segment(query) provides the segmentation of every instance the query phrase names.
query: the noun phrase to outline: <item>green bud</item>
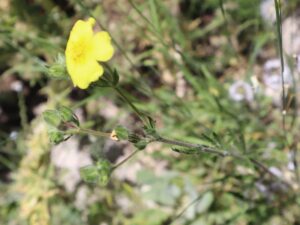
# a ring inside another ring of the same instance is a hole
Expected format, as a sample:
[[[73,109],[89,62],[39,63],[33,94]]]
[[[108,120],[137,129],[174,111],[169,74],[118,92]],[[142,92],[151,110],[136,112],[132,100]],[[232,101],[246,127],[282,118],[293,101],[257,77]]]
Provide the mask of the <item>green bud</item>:
[[[155,120],[152,118],[148,116],[147,119],[148,119],[148,123],[144,128],[145,132],[149,135],[153,137],[157,138],[160,136],[157,133],[155,124]]]
[[[58,109],[58,111],[61,117],[64,122],[67,122],[73,119],[73,113],[71,109],[67,107],[63,106],[60,106]]]
[[[58,79],[68,79],[69,76],[68,75],[66,68],[65,59],[63,55],[61,54],[59,54],[56,59],[54,64],[49,67],[48,71],[48,75],[53,78]]]
[[[111,79],[109,74],[105,73],[104,73],[102,77],[96,82],[93,83],[98,87],[109,87],[113,86]]]
[[[47,111],[43,112],[43,117],[47,124],[53,127],[58,127],[60,125],[61,121],[61,117],[57,111],[55,110],[45,110]]]
[[[138,143],[141,139],[142,138],[137,135],[133,133],[132,133],[128,135],[128,141],[132,143]]]
[[[64,66],[58,64],[54,64],[49,68],[48,72],[49,76],[53,77],[51,78],[62,79],[67,78],[67,74],[66,69]]]
[[[134,144],[134,145],[137,149],[142,150],[147,146],[148,142],[142,139],[141,140]]]
[[[77,118],[73,113],[73,111],[69,108],[64,106],[60,106],[57,111],[58,111],[59,115],[60,115],[63,122],[72,122],[76,124],[78,126],[79,126],[79,122]]]
[[[148,116],[147,117],[149,124],[150,128],[154,129],[155,131],[156,124],[154,123],[156,123],[154,119],[152,117]]]
[[[62,132],[58,131],[50,131],[52,132],[48,132],[49,138],[51,143],[58,144],[65,140],[64,134]]]
[[[80,175],[83,180],[88,183],[96,183],[99,175],[98,172],[97,167],[93,165],[88,165],[90,166],[87,166],[80,168]]]
[[[117,139],[120,140],[128,140],[128,132],[126,128],[122,126],[118,126],[114,129]]]

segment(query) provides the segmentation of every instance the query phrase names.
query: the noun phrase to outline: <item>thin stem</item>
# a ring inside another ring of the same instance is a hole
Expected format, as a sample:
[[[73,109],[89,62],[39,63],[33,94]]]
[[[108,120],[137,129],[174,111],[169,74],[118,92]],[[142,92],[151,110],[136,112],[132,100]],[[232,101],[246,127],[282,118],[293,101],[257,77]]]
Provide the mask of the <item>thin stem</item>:
[[[133,152],[123,160],[114,166],[112,167],[112,171],[118,168],[119,167],[131,158],[137,153],[141,150],[138,149]]]
[[[114,86],[113,89],[114,87],[114,89],[121,97],[132,109],[138,116],[143,123],[146,124],[146,122],[141,112],[136,107],[128,98],[119,87]]]
[[[82,127],[75,129],[71,129],[64,133],[69,134],[88,134],[98,137],[104,137],[109,138],[111,137],[111,133],[102,132],[89,129],[85,128],[80,128]]]
[[[229,156],[233,156],[233,154],[226,151],[222,151],[216,150],[207,146],[198,144],[194,144],[180,141],[176,140],[167,139],[167,138],[160,137],[155,140],[155,141],[178,146],[190,148],[196,148],[205,153],[209,153],[216,154],[223,157]]]
[[[230,37],[230,33],[228,27],[229,27],[228,25],[229,23],[227,18],[226,15],[224,7],[224,3],[223,0],[219,0],[219,3],[223,17],[225,24],[225,33],[227,40],[227,41],[232,49],[234,53],[237,57],[239,57],[239,53],[238,55],[235,47]]]
[[[244,158],[251,161],[249,162],[251,162],[258,168],[262,169],[265,173],[269,174],[269,175],[277,180],[291,189],[293,189],[292,185],[288,182],[284,180],[284,179],[280,177],[275,174],[270,170],[262,163],[255,159],[251,158]]]
[[[153,139],[148,142],[159,142],[171,145],[174,145],[182,147],[191,148],[198,150],[198,152],[214,154],[223,157],[231,157],[247,161],[249,161],[255,166],[271,176],[272,177],[278,180],[289,187],[290,188],[292,188],[292,186],[281,178],[276,175],[271,171],[262,163],[257,160],[250,157],[243,156],[236,153],[229,152],[224,150],[225,151],[218,150],[205,145],[197,144],[190,143],[176,140],[173,140],[159,136],[159,137]],[[68,134],[88,134],[93,135],[99,137],[104,137],[109,138],[111,137],[111,133],[107,133],[93,130],[85,128],[81,128],[79,127],[76,129],[71,129],[66,132]],[[123,164],[128,160],[133,157],[136,153],[141,151],[137,149],[122,161],[113,167],[113,170],[117,168]],[[185,151],[177,151],[180,153],[189,154],[189,152]]]
[[[142,12],[135,4],[132,0],[128,0],[128,1],[130,4],[136,11],[140,16],[143,19],[150,25],[153,30],[153,32],[151,32],[152,30],[150,29],[149,31],[156,36],[156,37],[164,46],[165,47],[169,48],[170,47],[163,39],[161,35],[155,26]]]
[[[155,141],[172,145],[176,145],[182,147],[192,148],[198,150],[198,152],[215,154],[216,155],[223,157],[232,157],[246,161],[250,161],[254,166],[260,169],[271,176],[272,177],[286,185],[290,188],[292,189],[292,186],[286,181],[276,175],[271,171],[262,163],[257,160],[250,157],[243,156],[239,154],[226,151],[222,151],[203,145],[184,142],[176,140],[173,140],[161,137],[159,137],[151,141],[153,142]],[[185,151],[186,152],[179,151],[177,152],[182,153],[189,154],[189,152]]]
[[[281,64],[281,69],[282,87],[282,105],[283,103],[282,110],[282,122],[283,130],[286,137],[286,128],[285,123],[286,111],[285,96],[284,77],[284,62],[282,46],[282,28],[281,21],[282,23],[281,11],[281,7],[280,0],[274,0],[275,5],[276,17],[276,22],[277,34],[279,51]]]
[[[170,222],[170,225],[174,223],[175,221],[176,220],[180,218],[190,207],[199,201],[202,197],[202,195],[199,195],[197,198],[192,201],[182,209],[182,211],[180,212],[173,218],[172,219]]]
[[[231,157],[247,161],[249,161],[255,166],[271,176],[272,177],[278,180],[289,187],[290,188],[292,188],[290,184],[281,178],[276,175],[271,171],[262,163],[257,160],[250,157],[243,156],[236,153],[229,152],[225,150],[223,151],[215,149],[211,147],[199,144],[195,144],[176,140],[173,140],[159,136],[159,137],[153,139],[148,142],[159,142],[171,145],[174,145],[182,147],[197,149],[199,151],[198,152],[214,154],[223,157]],[[107,133],[93,130],[85,128],[76,128],[78,129],[69,130],[65,133],[72,134],[88,134],[93,135],[99,137],[104,137],[109,138],[111,137],[111,133]],[[128,160],[133,157],[136,153],[141,151],[137,149],[122,161],[113,167],[113,170],[117,168],[123,164]],[[187,151],[183,152],[184,151],[177,151],[180,153],[189,154]]]

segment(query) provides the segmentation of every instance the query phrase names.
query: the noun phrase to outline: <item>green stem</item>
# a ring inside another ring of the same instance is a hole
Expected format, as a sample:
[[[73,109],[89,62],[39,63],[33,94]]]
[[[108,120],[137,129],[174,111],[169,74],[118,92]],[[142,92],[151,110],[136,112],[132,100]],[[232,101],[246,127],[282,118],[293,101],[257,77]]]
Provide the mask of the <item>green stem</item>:
[[[147,123],[144,118],[142,114],[139,110],[129,99],[123,92],[119,87],[113,86],[114,89],[121,97],[132,109],[137,115],[141,121],[145,124]]]
[[[274,0],[275,9],[276,15],[276,22],[277,34],[279,51],[281,64],[281,69],[282,87],[282,105],[283,103],[282,110],[282,124],[284,133],[286,139],[286,128],[285,124],[286,110],[285,93],[284,80],[284,64],[282,40],[282,24],[281,9],[281,5],[279,0]]]
[[[137,115],[141,121],[142,121],[144,125],[148,123],[147,122],[144,118],[142,113],[140,111],[130,100],[126,95],[122,89],[116,85],[113,84],[112,81],[109,80],[104,77],[102,79],[106,81],[110,86],[111,87],[115,90],[125,103],[127,103]],[[107,69],[111,77],[112,75],[113,77],[113,71],[108,64],[104,64],[106,69]]]
[[[234,154],[227,151],[220,151],[204,145],[196,144],[189,143],[176,140],[167,139],[167,138],[160,137],[154,140],[155,141],[172,145],[176,145],[182,147],[192,148],[196,148],[205,153],[210,153],[218,155],[223,157],[230,156],[234,156]]]
[[[207,146],[199,144],[190,143],[176,140],[173,140],[159,136],[159,137],[153,139],[148,143],[153,142],[159,142],[167,144],[172,145],[183,147],[196,149],[199,152],[195,152],[198,154],[199,153],[208,153],[217,155],[223,157],[231,157],[242,160],[251,162],[254,166],[260,169],[265,173],[270,175],[272,177],[281,182],[290,188],[292,188],[290,184],[274,174],[262,163],[257,160],[250,157],[243,156],[239,154],[230,152],[225,150],[223,151]],[[88,134],[93,135],[99,137],[104,137],[109,138],[111,137],[111,133],[107,133],[93,130],[84,128],[79,128],[71,130],[65,133],[72,134]],[[114,170],[123,164],[131,158],[138,152],[141,151],[137,149],[127,157],[119,163],[113,167],[113,171]],[[189,154],[189,152],[185,151],[177,151],[180,153]]]
[[[111,137],[111,133],[102,132],[89,129],[85,128],[80,128],[82,127],[75,129],[71,129],[64,133],[69,134],[88,134],[98,137],[102,137],[109,138]]]
[[[136,149],[138,150],[136,150],[133,152],[123,160],[119,163],[114,166],[113,165],[112,171],[116,169],[122,165],[127,161],[133,157],[135,154],[136,156],[136,152],[137,153],[141,150]]]
[[[292,188],[290,184],[281,178],[277,176],[271,171],[262,163],[257,160],[250,157],[243,156],[239,154],[226,151],[226,150],[223,151],[212,148],[208,146],[203,145],[184,142],[176,140],[173,140],[161,137],[159,137],[151,141],[154,142],[159,142],[177,146],[190,148],[195,149],[199,150],[198,151],[197,153],[209,153],[217,155],[223,157],[231,157],[242,160],[250,162],[256,167],[259,169],[261,169],[264,173],[268,174],[272,177],[281,182],[290,188]],[[190,153],[186,151],[180,152],[182,151],[177,151],[180,153],[188,154]]]

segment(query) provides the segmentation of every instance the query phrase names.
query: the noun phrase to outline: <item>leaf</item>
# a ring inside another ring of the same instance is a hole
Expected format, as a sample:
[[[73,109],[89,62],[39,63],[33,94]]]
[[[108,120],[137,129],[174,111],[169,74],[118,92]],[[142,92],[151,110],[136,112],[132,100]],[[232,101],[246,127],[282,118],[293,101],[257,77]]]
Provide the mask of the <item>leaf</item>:
[[[98,172],[98,184],[100,184],[102,186],[108,185],[107,184],[109,180],[112,169],[111,164],[108,160],[102,159],[100,161],[99,159],[96,165]]]
[[[205,193],[197,204],[197,212],[199,213],[203,213],[207,211],[210,207],[212,204],[214,200],[214,196],[212,192],[211,193],[210,191]]]
[[[64,55],[60,54],[59,53],[56,59],[55,58],[55,63],[48,68],[48,66],[46,66],[47,72],[48,75],[52,78],[61,80],[65,80],[69,79],[69,76],[67,72],[66,66],[65,59]]]
[[[88,165],[90,166],[87,166],[80,168],[80,175],[83,180],[88,183],[96,183],[99,176],[98,172],[97,167],[93,165]]]
[[[63,122],[71,122],[77,125],[78,127],[79,125],[79,121],[77,117],[75,115],[71,109],[65,106],[60,106],[57,111],[58,111],[59,115],[60,115]]]
[[[48,132],[49,139],[51,143],[56,144],[56,145],[64,141],[65,139],[65,138],[64,134],[60,131],[56,130],[57,131],[52,131]]]
[[[138,225],[142,224],[147,225],[160,225],[165,223],[163,223],[168,217],[168,215],[166,213],[159,209],[147,209],[140,212],[135,213],[135,214],[134,218],[130,221],[130,224],[134,225]]]
[[[118,86],[117,85],[119,81],[119,75],[117,70],[115,69],[114,68],[112,75],[112,83],[114,86]]]
[[[47,110],[42,113],[43,117],[43,118],[47,124],[48,125],[53,127],[57,127],[59,126],[61,122],[61,118],[59,114],[56,110]]]
[[[111,87],[113,85],[111,81],[110,76],[108,73],[104,73],[104,75],[96,82],[92,83],[93,86],[102,87]]]
[[[91,165],[80,168],[80,175],[85,182],[90,183],[96,183],[102,186],[104,186],[108,183],[112,169],[110,162],[104,159],[100,159],[96,164],[97,165]]]

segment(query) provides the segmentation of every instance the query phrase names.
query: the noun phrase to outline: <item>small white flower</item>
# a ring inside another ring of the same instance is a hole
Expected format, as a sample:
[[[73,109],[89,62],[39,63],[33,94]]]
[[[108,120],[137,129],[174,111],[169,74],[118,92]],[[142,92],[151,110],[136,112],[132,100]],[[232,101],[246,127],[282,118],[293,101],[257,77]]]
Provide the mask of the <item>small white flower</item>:
[[[242,101],[244,100],[249,102],[253,100],[254,98],[254,92],[250,84],[240,80],[241,81],[237,81],[232,84],[229,89],[229,97],[235,101]]]

